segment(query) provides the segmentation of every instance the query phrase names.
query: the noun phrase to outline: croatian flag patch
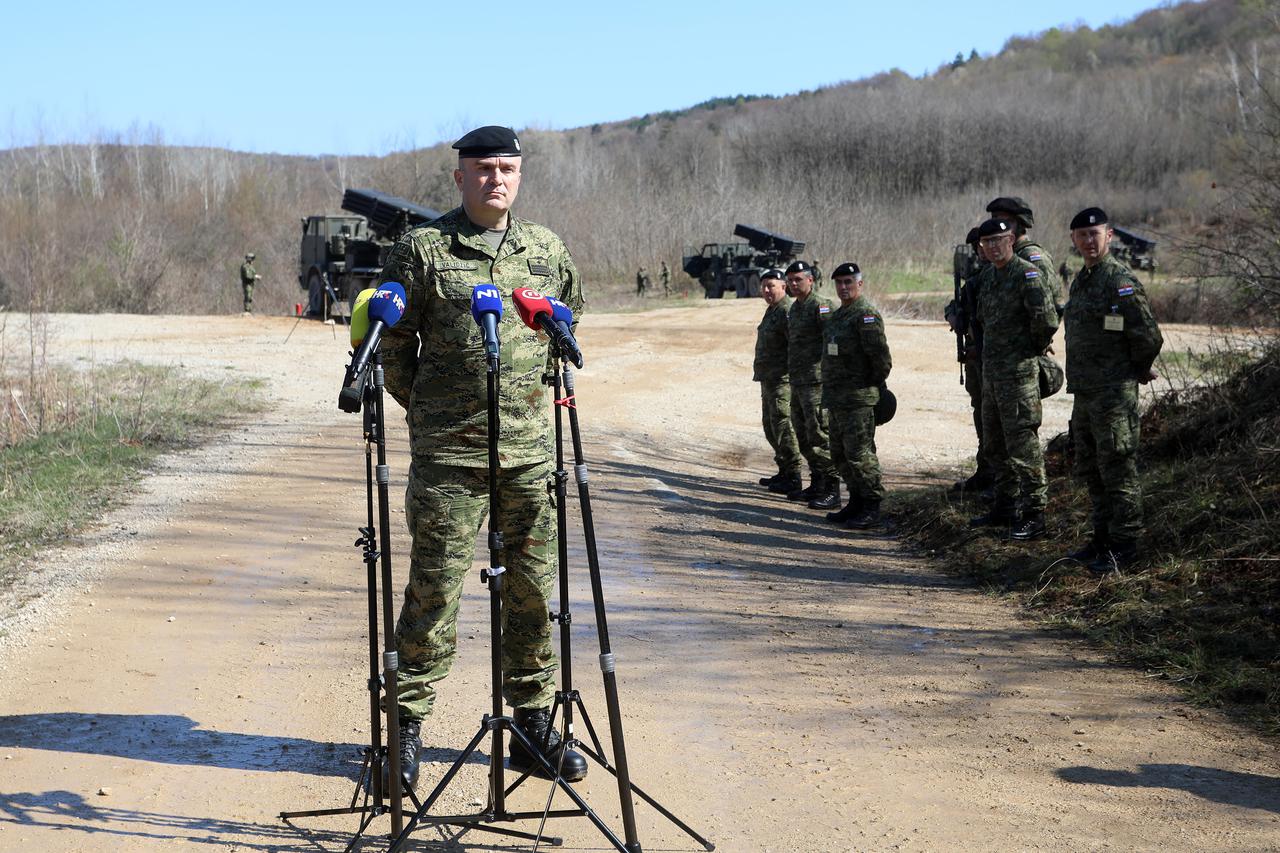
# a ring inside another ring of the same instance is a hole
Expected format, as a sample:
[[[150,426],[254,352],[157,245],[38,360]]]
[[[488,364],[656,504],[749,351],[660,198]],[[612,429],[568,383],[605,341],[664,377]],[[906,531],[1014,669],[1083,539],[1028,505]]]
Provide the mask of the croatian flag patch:
[[[1129,296],[1133,294],[1134,290],[1133,285],[1126,285],[1118,288],[1117,292],[1119,296]]]
[[[1040,261],[1042,259],[1042,255],[1039,253],[1032,253],[1028,255],[1028,260],[1032,262]]]
[[[830,312],[830,307],[825,305],[818,306],[818,314],[826,314]]]
[[[1029,270],[1025,272],[1025,278],[1028,280],[1035,279],[1039,277],[1039,270]]]
[[[877,319],[874,315],[864,315],[863,320],[864,324],[875,323]]]

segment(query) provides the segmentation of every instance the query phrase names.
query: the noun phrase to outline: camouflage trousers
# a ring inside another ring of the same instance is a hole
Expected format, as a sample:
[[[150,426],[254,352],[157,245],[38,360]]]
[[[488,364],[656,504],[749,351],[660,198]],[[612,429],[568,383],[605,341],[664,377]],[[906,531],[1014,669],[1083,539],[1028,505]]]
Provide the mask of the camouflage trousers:
[[[774,459],[780,474],[800,476],[803,458],[800,451],[791,419],[791,389],[788,381],[784,378],[779,380],[764,380],[760,381],[762,406],[762,426],[767,440],[774,452]]]
[[[881,470],[876,451],[874,405],[860,406],[838,407],[830,410],[830,449],[833,465],[846,482],[850,499],[855,499],[867,504],[879,504],[885,495],[881,480]]]
[[[396,645],[400,658],[398,707],[401,718],[421,719],[429,714],[436,694],[434,685],[448,674],[455,657],[457,644],[457,619],[463,584],[477,555],[476,538],[488,511],[488,469],[412,463],[406,497],[407,521],[412,538],[409,579],[396,630]],[[502,576],[503,692],[506,702],[516,708],[550,707],[554,696],[556,661],[552,646],[548,604],[555,576],[556,533],[553,500],[547,489],[553,466],[549,462],[501,470],[498,483],[506,571]]]
[[[1091,500],[1093,526],[1108,542],[1122,544],[1135,542],[1140,535],[1142,526],[1142,500],[1137,468],[1137,453],[1140,429],[1137,383],[1131,382],[1123,385],[1075,393],[1071,420],[1075,451],[1074,474],[1086,483]]]
[[[1014,507],[1020,512],[1043,512],[1047,501],[1047,481],[1038,430],[1042,420],[1042,411],[1037,374],[1032,371],[1026,378],[992,380],[988,375],[984,377],[982,411],[984,449],[993,468],[997,504]]]
[[[991,464],[986,456],[983,438],[982,408],[983,392],[983,373],[980,361],[976,361],[965,365],[965,387],[970,397],[973,421],[978,444],[975,456],[976,466],[975,475],[981,478],[990,478],[994,476]]]
[[[251,312],[253,299],[254,285],[253,283],[242,283],[243,295],[243,310],[246,312]]]
[[[821,405],[822,388],[820,384],[793,385],[791,389],[790,410],[791,422],[796,435],[800,453],[807,462],[811,476],[834,477],[836,472],[831,460],[825,413]]]

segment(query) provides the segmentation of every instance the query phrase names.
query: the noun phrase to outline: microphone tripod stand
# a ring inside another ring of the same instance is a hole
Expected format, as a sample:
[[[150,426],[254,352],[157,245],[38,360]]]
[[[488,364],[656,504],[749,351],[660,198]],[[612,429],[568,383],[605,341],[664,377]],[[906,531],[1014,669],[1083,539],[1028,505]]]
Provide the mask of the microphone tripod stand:
[[[502,692],[503,671],[502,658],[502,592],[505,570],[501,557],[504,548],[498,496],[499,376],[499,357],[495,351],[487,359],[488,469],[489,510],[487,543],[490,555],[490,566],[481,572],[482,582],[488,585],[491,639],[491,713],[483,715],[479,729],[392,843],[388,853],[400,852],[414,830],[422,826],[453,826],[535,841],[545,840],[542,835],[493,825],[534,818],[587,816],[620,853],[632,853],[640,848],[626,846],[549,762],[527,734],[504,711]],[[577,809],[511,812],[506,805],[506,796],[528,776],[528,771],[508,788],[505,783],[504,732],[519,741],[540,764],[542,769],[576,804]],[[487,735],[491,736],[488,802],[480,812],[460,815],[429,815],[430,810]],[[555,846],[562,841],[558,838],[545,838]]]
[[[280,813],[279,818],[287,824],[294,818],[355,814],[362,815],[358,829],[344,851],[353,850],[374,818],[390,813],[390,835],[399,835],[403,825],[398,710],[396,705],[398,661],[394,637],[388,486],[389,470],[386,460],[384,421],[383,370],[380,351],[375,349],[363,377],[355,385],[345,384],[338,403],[344,411],[355,412],[363,406],[366,473],[367,526],[361,527],[355,545],[361,549],[367,572],[369,676],[370,743],[363,750],[363,766],[348,806]],[[385,642],[382,654],[383,675],[379,679],[379,636],[378,567],[381,563],[383,637]],[[379,694],[385,684],[387,697],[386,710],[389,749],[383,746]],[[404,791],[416,807],[419,803],[411,787]],[[378,519],[375,527],[374,510],[375,480],[377,496]],[[373,465],[373,449],[376,445],[377,465]],[[389,783],[384,791],[384,766]]]
[[[618,786],[627,853],[640,853],[641,847],[636,831],[632,793],[639,797],[710,852],[716,847],[630,780],[616,678],[616,663],[611,649],[588,481],[588,469],[583,455],[573,371],[553,343],[554,371],[544,382],[552,386],[555,405],[555,430],[557,467],[551,487],[555,494],[557,507],[560,612],[552,615],[552,620],[560,625],[560,649],[562,689],[557,691],[551,711],[552,726],[558,711],[563,710],[565,749],[575,748],[613,775]],[[574,465],[594,609],[607,714],[614,757],[613,766],[604,756],[604,750],[580,694],[573,686],[567,545],[567,481],[563,445],[562,409],[567,410],[573,447]],[[574,731],[575,708],[580,715],[592,743],[588,746],[576,738]]]

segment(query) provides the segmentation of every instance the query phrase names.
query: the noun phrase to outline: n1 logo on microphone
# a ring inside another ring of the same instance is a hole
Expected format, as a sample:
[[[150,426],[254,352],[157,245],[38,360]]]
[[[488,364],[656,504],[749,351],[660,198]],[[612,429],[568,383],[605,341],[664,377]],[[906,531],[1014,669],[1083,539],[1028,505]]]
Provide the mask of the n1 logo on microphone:
[[[483,288],[485,287],[478,287],[473,290],[473,299],[500,299],[501,295],[497,288],[493,287]]]

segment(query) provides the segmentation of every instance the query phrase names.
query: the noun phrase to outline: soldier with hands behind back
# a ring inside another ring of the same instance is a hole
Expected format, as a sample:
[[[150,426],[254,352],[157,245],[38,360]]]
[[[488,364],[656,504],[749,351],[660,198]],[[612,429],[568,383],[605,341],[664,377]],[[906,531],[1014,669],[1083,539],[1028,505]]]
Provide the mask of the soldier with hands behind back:
[[[823,328],[834,308],[832,300],[815,293],[811,266],[803,261],[795,261],[786,270],[787,292],[794,300],[788,312],[788,371],[791,388],[791,418],[801,453],[809,465],[810,485],[806,488],[794,490],[787,495],[788,499],[815,503],[819,506],[829,508],[839,505],[839,480],[831,461],[825,415],[822,408],[821,365],[823,346]]]
[[[1086,264],[1072,282],[1064,317],[1066,340],[1066,376],[1069,390],[1074,396],[1071,420],[1075,451],[1074,474],[1085,481],[1091,498],[1093,533],[1091,541],[1069,557],[1087,563],[1094,572],[1127,565],[1137,558],[1142,522],[1141,493],[1136,461],[1139,439],[1138,386],[1156,377],[1152,366],[1164,342],[1142,286],[1130,270],[1109,253],[1113,233],[1104,210],[1094,207],[1079,212],[1070,223],[1072,241]]]
[[[401,761],[409,785],[417,779],[421,721],[431,712],[436,684],[447,675],[456,654],[456,625],[463,582],[473,563],[476,537],[488,510],[487,369],[481,333],[469,312],[473,287],[492,282],[507,303],[498,327],[501,344],[498,490],[503,504],[502,531],[505,542],[503,693],[516,722],[535,744],[546,742],[546,758],[569,782],[584,778],[587,766],[580,754],[563,748],[559,734],[549,726],[556,668],[548,613],[555,568],[556,541],[555,518],[548,487],[552,472],[553,440],[550,423],[550,392],[542,382],[550,358],[545,337],[522,325],[511,301],[513,290],[526,287],[562,299],[577,316],[583,305],[582,283],[567,248],[553,232],[510,213],[520,187],[522,154],[517,136],[509,127],[487,126],[470,132],[453,144],[459,155],[454,177],[463,203],[433,222],[406,233],[392,249],[380,280],[402,282],[408,298],[403,319],[383,334],[386,390],[407,410],[411,459],[405,512],[412,539],[409,579],[395,635],[401,666],[398,701]],[[541,772],[539,763],[512,739],[511,766]]]
[[[984,332],[982,357],[983,379],[982,404],[984,446],[995,473],[995,499],[988,512],[971,520],[973,526],[1012,526],[1011,537],[1022,541],[1041,537],[1045,531],[1044,511],[1047,499],[1047,482],[1038,431],[1042,419],[1038,357],[1048,349],[1059,323],[1053,289],[1036,266],[1014,254],[1014,232],[1008,221],[990,218],[979,227],[979,239],[993,266],[985,275],[978,301],[978,320]]]
[[[827,514],[828,521],[843,522],[851,529],[865,529],[878,524],[884,492],[875,444],[875,407],[892,365],[882,316],[865,296],[863,275],[856,263],[847,262],[836,267],[832,276],[841,306],[830,316],[823,329],[825,345],[822,360],[822,404],[829,411],[830,450],[833,464],[844,478],[848,488],[849,500],[845,508]]]
[[[803,460],[791,421],[791,390],[788,378],[788,311],[792,301],[786,294],[784,273],[777,269],[768,269],[761,276],[761,296],[767,307],[758,326],[753,367],[753,380],[761,384],[762,425],[767,440],[774,452],[777,474],[760,480],[760,484],[768,487],[770,491],[785,494],[802,489],[801,464]]]

